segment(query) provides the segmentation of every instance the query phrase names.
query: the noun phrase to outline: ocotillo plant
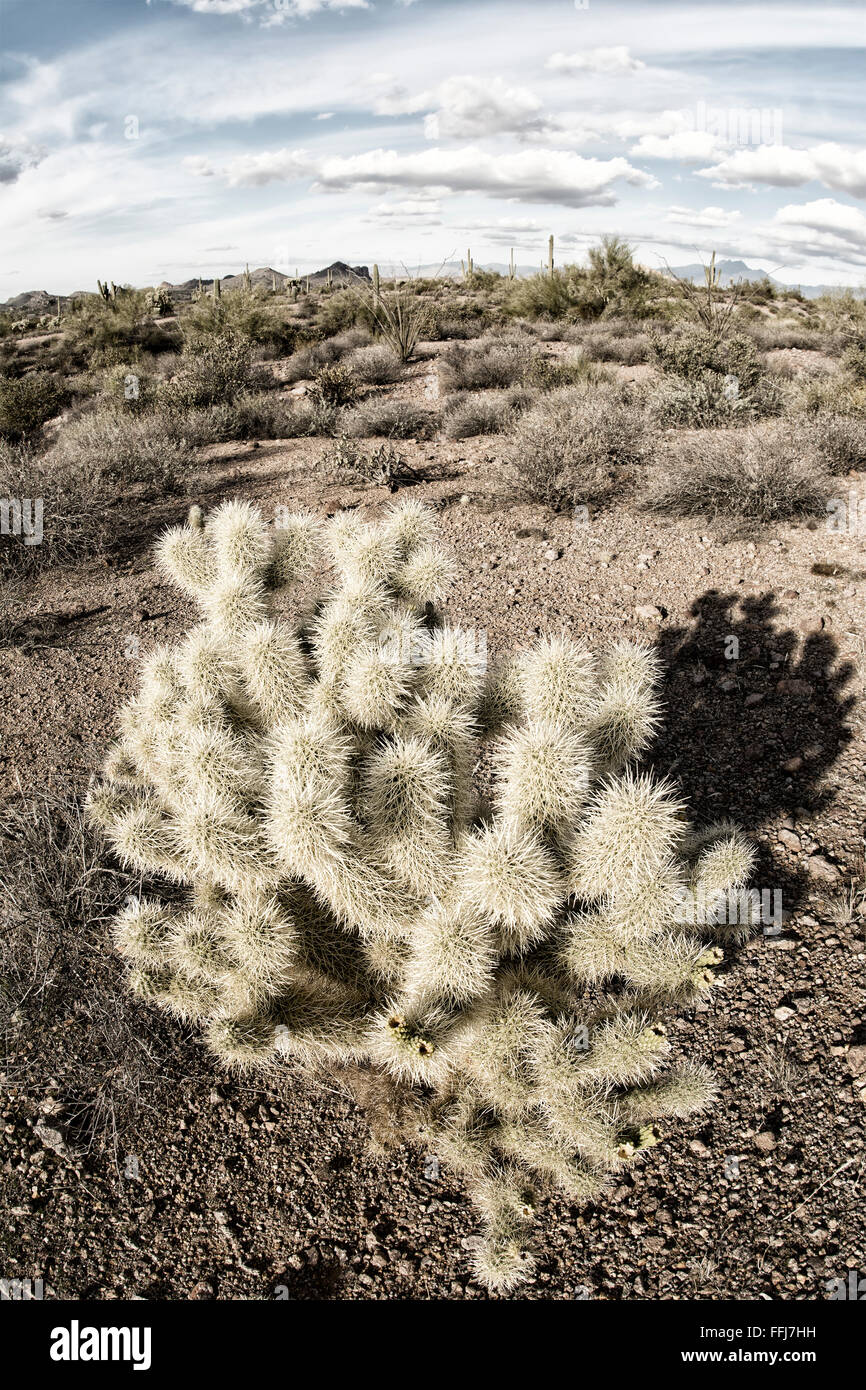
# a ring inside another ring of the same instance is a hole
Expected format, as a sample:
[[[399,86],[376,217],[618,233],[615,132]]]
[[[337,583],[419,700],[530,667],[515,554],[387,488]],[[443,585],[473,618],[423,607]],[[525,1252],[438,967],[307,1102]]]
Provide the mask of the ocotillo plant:
[[[233,501],[162,536],[158,565],[201,610],[201,621],[176,648],[156,648],[144,662],[141,691],[122,709],[119,738],[88,806],[123,862],[173,889],[130,902],[113,927],[135,993],[187,1021],[198,1021],[215,1056],[241,1070],[287,1056],[306,1064],[373,1063],[413,1098],[411,1136],[463,1176],[485,1222],[473,1257],[476,1274],[491,1290],[507,1291],[532,1274],[529,1229],[539,1192],[558,1187],[572,1202],[598,1198],[608,1177],[658,1138],[657,1120],[698,1112],[713,1098],[713,1079],[698,1062],[666,1071],[666,1014],[707,991],[722,952],[708,942],[698,903],[746,883],[753,862],[750,846],[730,824],[691,833],[674,787],[633,767],[658,725],[657,660],[651,648],[620,640],[598,660],[571,638],[551,635],[487,670],[482,643],[435,613],[453,577],[430,510],[413,501],[392,506],[377,524],[343,512],[324,525],[305,513],[269,528],[256,507]],[[287,590],[327,555],[333,576],[319,602],[292,621],[284,616]],[[485,797],[473,777],[484,764],[492,768],[493,791]]]

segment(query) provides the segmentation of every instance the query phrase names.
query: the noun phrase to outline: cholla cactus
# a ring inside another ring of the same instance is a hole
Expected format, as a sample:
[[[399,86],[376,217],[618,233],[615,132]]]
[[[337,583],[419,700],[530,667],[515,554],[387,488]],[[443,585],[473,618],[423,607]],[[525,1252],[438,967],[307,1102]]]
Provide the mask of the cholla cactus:
[[[141,692],[122,710],[120,737],[89,807],[125,864],[187,890],[131,902],[113,928],[134,992],[185,1020],[200,1022],[215,1056],[241,1069],[276,1058],[373,1063],[415,1094],[415,1137],[465,1178],[486,1224],[474,1255],[476,1275],[492,1290],[508,1291],[532,1273],[526,1238],[539,1192],[551,1186],[582,1202],[658,1137],[657,1121],[698,1112],[712,1100],[713,1080],[699,1064],[666,1071],[666,1013],[707,990],[720,957],[694,904],[747,882],[753,851],[730,825],[691,834],[673,787],[632,767],[657,727],[656,658],[650,648],[619,641],[599,662],[567,637],[548,638],[489,671],[467,633],[437,618],[433,606],[447,592],[452,564],[436,543],[433,513],[413,501],[393,506],[377,525],[346,511],[323,526],[305,513],[272,530],[252,505],[232,501],[162,536],[159,565],[200,608],[203,621],[174,649],[158,648],[145,660]],[[280,615],[287,590],[329,552],[337,578],[316,606],[292,623]],[[472,778],[490,767],[493,793],[484,801]],[[492,745],[489,764],[478,753],[483,739]]]

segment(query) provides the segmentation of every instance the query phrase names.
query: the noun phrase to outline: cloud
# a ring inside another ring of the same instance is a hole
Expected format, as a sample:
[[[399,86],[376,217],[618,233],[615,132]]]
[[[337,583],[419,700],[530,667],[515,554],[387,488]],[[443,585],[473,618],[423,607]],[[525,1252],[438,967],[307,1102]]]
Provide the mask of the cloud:
[[[708,132],[693,130],[683,130],[664,136],[649,134],[642,135],[635,145],[631,147],[629,154],[642,157],[696,163],[711,158],[718,158],[720,153],[718,137]]]
[[[284,150],[271,152],[265,151],[259,154],[244,154],[235,157],[222,166],[218,166],[205,156],[188,156],[183,161],[183,167],[194,177],[212,178],[219,175],[232,187],[242,186],[249,187],[263,186],[275,182],[285,182],[315,174],[316,164],[309,154],[301,150]]]
[[[239,16],[248,20],[257,15],[264,26],[278,25],[291,18],[305,18],[322,10],[370,9],[369,0],[171,0],[172,4],[189,9],[200,14],[219,16]]]
[[[711,179],[720,186],[746,188],[756,184],[784,187],[800,186],[810,182],[819,182],[832,189],[859,197],[866,196],[866,149],[851,149],[831,142],[807,149],[796,149],[782,145],[766,145],[751,149],[741,149],[710,167],[697,171],[700,177]]]
[[[789,204],[777,210],[772,223],[767,229],[767,235],[775,247],[786,252],[794,248],[806,254],[843,257],[850,263],[858,265],[866,264],[866,214],[861,209],[827,198],[799,205]]]
[[[436,148],[406,154],[384,148],[350,156],[311,157],[305,150],[283,150],[236,156],[220,169],[198,156],[184,162],[190,172],[204,177],[220,173],[231,186],[257,186],[309,176],[315,180],[315,188],[337,191],[353,189],[390,188],[423,189],[446,193],[474,193],[521,202],[552,203],[570,207],[611,206],[617,201],[611,185],[621,179],[635,186],[654,187],[657,181],[619,156],[608,160],[584,158],[569,152],[539,149],[499,155],[471,146],[452,151]]]
[[[384,201],[373,206],[363,220],[385,226],[398,227],[421,226],[442,226],[440,200],[420,192],[417,197],[394,201]]]
[[[809,227],[816,230],[837,232],[842,235],[854,235],[861,243],[866,241],[866,212],[848,204],[842,204],[834,199],[826,198],[799,205],[786,205],[776,212],[775,221],[779,223]]]
[[[436,109],[424,119],[424,133],[429,140],[475,138],[505,133],[521,133],[528,130],[545,128],[539,99],[528,88],[511,86],[498,77],[483,79],[471,76],[454,76],[442,83],[435,91]]]
[[[0,184],[14,183],[25,170],[36,167],[45,157],[46,151],[40,147],[21,140],[8,139],[0,135]]]
[[[637,71],[647,67],[644,62],[631,56],[626,46],[612,46],[595,48],[572,53],[557,52],[551,55],[546,65],[549,70],[560,72],[588,72],[600,74],[618,74]]]
[[[435,87],[413,93],[389,74],[379,73],[367,79],[367,86],[380,89],[373,98],[372,107],[376,114],[386,116],[408,115],[425,112],[424,133],[429,140],[480,138],[500,134],[543,130],[545,126],[539,98],[526,87],[510,85],[498,76],[484,78],[468,74],[450,76]]]
[[[707,206],[700,210],[685,207],[671,206],[665,218],[666,222],[702,228],[727,227],[741,217],[741,213],[737,211],[728,211],[716,206]]]

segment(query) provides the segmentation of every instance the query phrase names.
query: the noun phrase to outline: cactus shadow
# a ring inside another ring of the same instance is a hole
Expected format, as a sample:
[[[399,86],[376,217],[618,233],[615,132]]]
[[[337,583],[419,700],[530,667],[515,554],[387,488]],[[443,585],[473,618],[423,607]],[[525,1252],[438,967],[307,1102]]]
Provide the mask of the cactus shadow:
[[[772,591],[750,599],[710,589],[691,606],[692,624],[666,630],[658,643],[666,675],[664,725],[655,746],[655,763],[675,775],[699,820],[729,816],[751,826],[779,812],[801,806],[814,811],[827,804],[831,794],[825,777],[853,736],[848,721],[855,699],[846,689],[855,673],[853,663],[838,661],[838,646],[828,631],[811,632],[803,639],[785,623]]]
[[[658,645],[665,675],[663,726],[654,747],[653,761],[658,772],[671,773],[687,800],[691,819],[698,825],[729,817],[750,832],[786,814],[819,812],[834,796],[830,771],[853,737],[848,721],[855,701],[848,688],[854,674],[853,663],[840,661],[837,643],[827,631],[812,631],[801,637],[784,619],[773,591],[749,598],[712,589],[695,599],[690,611],[691,623],[664,631]],[[798,874],[786,886],[789,901],[800,896],[804,882]]]

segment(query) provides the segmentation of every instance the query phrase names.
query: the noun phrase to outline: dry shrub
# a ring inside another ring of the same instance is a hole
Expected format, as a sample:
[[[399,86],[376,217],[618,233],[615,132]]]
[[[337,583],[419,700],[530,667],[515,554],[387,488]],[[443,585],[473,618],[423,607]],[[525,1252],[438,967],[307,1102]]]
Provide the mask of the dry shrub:
[[[435,413],[404,401],[373,398],[361,403],[341,417],[340,424],[341,432],[351,438],[378,437],[403,439],[430,436],[437,422]]]
[[[470,343],[452,343],[439,359],[439,373],[442,387],[448,391],[506,388],[523,381],[530,369],[533,359],[533,349],[522,338],[486,338]]]
[[[3,1069],[38,1096],[51,1084],[63,1107],[46,1122],[60,1129],[71,1149],[107,1148],[115,1153],[145,1101],[152,1103],[179,1080],[193,1053],[182,1044],[178,1028],[163,1021],[155,1028],[148,1011],[123,996],[121,971],[114,952],[108,948],[109,924],[129,894],[141,889],[140,875],[127,873],[107,860],[102,842],[87,825],[78,800],[51,792],[8,801],[0,814],[0,1017],[7,1050]]]
[[[374,344],[356,349],[351,353],[347,361],[347,366],[357,380],[363,384],[376,385],[385,385],[392,384],[399,380],[401,375],[401,360],[391,347],[380,344]]]
[[[816,468],[815,458],[803,453],[802,442],[785,420],[763,429],[750,428],[736,433],[679,441],[677,449],[647,490],[644,500],[649,510],[683,516],[725,517],[762,524],[822,513],[828,496],[828,475]]]
[[[531,406],[535,399],[533,391],[520,387],[503,390],[492,390],[468,393],[458,393],[446,399],[443,408],[442,428],[446,439],[457,440],[479,435],[503,433],[508,430],[518,416]]]
[[[643,410],[617,389],[584,387],[552,392],[516,421],[508,439],[507,458],[517,471],[525,493],[558,509],[604,498],[616,489],[615,467],[645,463],[652,453],[652,434]]]
[[[663,427],[712,428],[746,423],[782,412],[785,397],[777,381],[761,377],[751,389],[743,390],[734,376],[707,371],[695,379],[677,375],[666,375],[651,385],[647,398],[649,410],[658,424]]]

